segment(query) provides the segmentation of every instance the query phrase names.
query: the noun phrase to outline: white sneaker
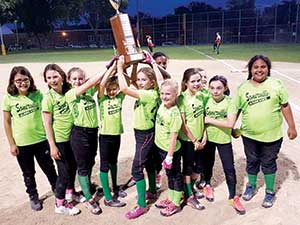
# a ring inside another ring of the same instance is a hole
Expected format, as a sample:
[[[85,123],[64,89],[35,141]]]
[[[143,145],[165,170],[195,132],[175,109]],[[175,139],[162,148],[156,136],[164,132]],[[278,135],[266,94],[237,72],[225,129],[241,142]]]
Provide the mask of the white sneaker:
[[[71,204],[66,202],[65,200],[64,204],[58,207],[55,204],[55,213],[67,215],[71,215],[70,216],[76,215],[80,213],[80,209],[79,209],[75,207]]]
[[[66,193],[65,195],[65,199],[69,201],[76,201],[74,202],[82,203],[86,201],[86,198],[84,196],[77,192],[72,192],[74,193]]]

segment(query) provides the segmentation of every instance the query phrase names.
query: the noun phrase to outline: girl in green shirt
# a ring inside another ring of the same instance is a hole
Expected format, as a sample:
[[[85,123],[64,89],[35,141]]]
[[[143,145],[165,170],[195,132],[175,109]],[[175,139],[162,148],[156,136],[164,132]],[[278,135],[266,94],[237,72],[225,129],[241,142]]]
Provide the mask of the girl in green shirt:
[[[42,204],[39,199],[35,178],[35,166],[34,159],[35,157],[42,170],[47,177],[53,191],[55,190],[56,181],[57,177],[54,165],[50,155],[49,145],[47,141],[45,131],[43,125],[41,107],[43,97],[41,92],[36,87],[33,78],[28,70],[22,66],[17,66],[12,68],[9,79],[9,83],[7,89],[8,94],[4,95],[2,104],[4,128],[10,147],[10,153],[17,158],[18,162],[23,174],[27,194],[28,193],[32,210],[37,211],[42,210]]]
[[[42,104],[42,108],[44,120],[44,124],[48,140],[50,147],[51,155],[56,162],[58,171],[58,178],[56,184],[56,194],[55,212],[60,214],[73,215],[80,213],[80,210],[72,205],[73,204],[67,202],[65,196],[71,195],[71,200],[80,201],[80,194],[75,192],[74,184],[75,180],[77,167],[73,152],[70,143],[70,135],[73,124],[73,119],[68,105],[65,98],[65,93],[70,89],[70,85],[67,81],[66,73],[56,64],[48,64],[45,68],[43,74],[45,82],[48,84],[49,90],[45,95]]]
[[[248,183],[242,198],[248,202],[256,193],[256,185],[257,175],[261,168],[264,175],[266,187],[266,191],[262,206],[267,208],[272,207],[275,199],[275,180],[277,168],[276,160],[283,140],[283,116],[288,126],[287,135],[291,140],[297,137],[297,133],[291,108],[288,102],[288,96],[287,89],[280,80],[270,76],[271,70],[271,62],[268,57],[261,55],[255,55],[248,63],[248,79],[239,86],[236,101],[236,105],[239,111],[242,115],[242,136],[247,162],[246,168],[248,175]]]
[[[211,96],[208,101],[205,108],[206,117],[204,122],[208,125],[206,129],[207,133],[207,141],[205,149],[205,166],[204,175],[206,183],[209,183],[212,176],[215,159],[215,149],[217,148],[222,163],[228,189],[229,193],[229,200],[234,209],[240,214],[245,214],[246,210],[241,203],[239,198],[236,194],[236,174],[234,164],[234,159],[231,138],[232,129],[236,121],[237,110],[236,109],[233,100],[229,96],[229,90],[226,77],[217,75],[210,79],[209,84],[209,89]]]
[[[86,74],[82,69],[75,67],[69,70],[67,78],[72,87],[66,94],[66,100],[69,106],[74,121],[74,125],[71,132],[70,142],[77,163],[78,171],[78,180],[86,199],[85,205],[90,211],[92,213],[97,215],[101,213],[101,209],[96,201],[93,197],[90,189],[91,185],[91,179],[92,169],[95,163],[95,157],[97,153],[98,127],[98,123],[96,107],[96,103],[93,97],[96,91],[95,85],[100,81],[102,75],[99,73],[88,79],[86,79]]]
[[[156,186],[155,179],[156,175],[153,161],[154,131],[155,117],[158,105],[159,97],[157,86],[157,83],[161,83],[163,79],[159,70],[153,58],[148,53],[148,58],[150,58],[154,69],[147,67],[141,68],[136,75],[136,85],[138,89],[131,87],[129,87],[123,74],[124,58],[122,55],[118,61],[117,67],[119,83],[121,92],[137,99],[135,103],[134,112],[134,129],[136,144],[136,148],[132,168],[132,175],[136,183],[138,198],[138,206],[134,209],[126,214],[126,218],[131,219],[137,218],[148,211],[146,204],[146,199],[156,199]],[[149,189],[146,194],[146,185],[143,171],[145,167],[147,171],[149,182]]]

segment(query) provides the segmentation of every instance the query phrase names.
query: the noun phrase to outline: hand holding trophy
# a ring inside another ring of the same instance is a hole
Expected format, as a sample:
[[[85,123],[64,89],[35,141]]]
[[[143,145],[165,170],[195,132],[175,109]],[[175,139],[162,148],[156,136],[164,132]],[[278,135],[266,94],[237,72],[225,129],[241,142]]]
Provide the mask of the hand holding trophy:
[[[121,13],[119,12],[119,8],[121,4],[121,0],[109,0],[112,6],[116,11],[116,15],[110,18],[110,21],[113,33],[117,48],[118,55],[124,55],[126,65],[127,64],[134,64],[143,60],[144,56],[142,52],[137,48],[136,41],[134,37],[133,33],[129,19],[128,14]]]

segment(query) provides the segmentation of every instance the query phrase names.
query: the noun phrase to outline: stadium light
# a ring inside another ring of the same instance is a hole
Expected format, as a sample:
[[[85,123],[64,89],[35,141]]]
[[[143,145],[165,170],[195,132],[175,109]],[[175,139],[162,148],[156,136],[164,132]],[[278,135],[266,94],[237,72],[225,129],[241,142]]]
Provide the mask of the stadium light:
[[[61,34],[64,38],[65,36],[66,38],[67,34],[66,32],[62,32]]]

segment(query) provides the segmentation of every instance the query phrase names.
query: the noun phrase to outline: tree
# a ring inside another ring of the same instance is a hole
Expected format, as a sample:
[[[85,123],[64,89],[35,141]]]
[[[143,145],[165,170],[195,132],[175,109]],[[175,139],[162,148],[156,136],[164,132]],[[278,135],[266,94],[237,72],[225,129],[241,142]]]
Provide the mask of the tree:
[[[108,0],[78,0],[74,1],[70,1],[72,2],[70,6],[69,7],[69,11],[68,18],[74,20],[79,20],[80,18],[84,18],[87,23],[88,23],[90,27],[94,32],[97,37],[99,25],[106,27],[110,26],[109,25],[109,18],[115,14],[116,13],[112,6],[110,4]],[[126,9],[128,4],[128,0],[123,0],[120,9]]]
[[[11,21],[13,16],[13,9],[17,2],[20,2],[17,0],[0,0],[0,25],[5,23]]]
[[[246,9],[254,9],[255,7],[255,5],[256,1],[254,0],[228,0],[226,5],[229,10],[233,10]]]

